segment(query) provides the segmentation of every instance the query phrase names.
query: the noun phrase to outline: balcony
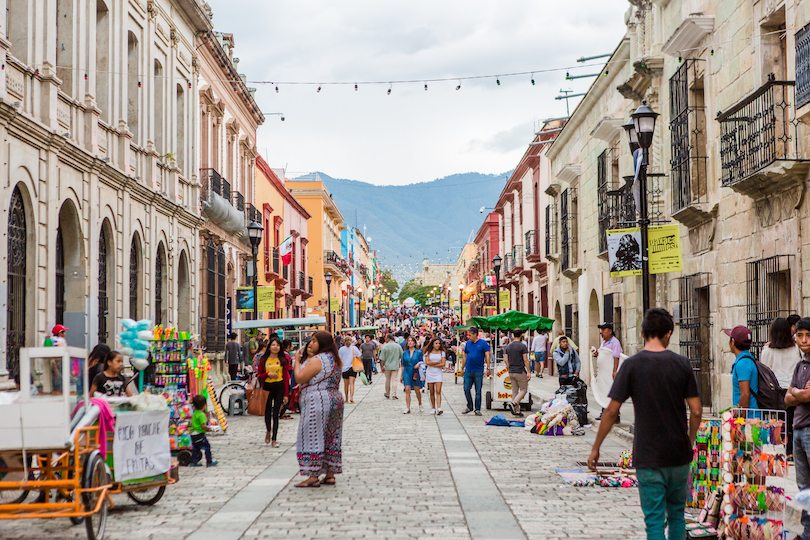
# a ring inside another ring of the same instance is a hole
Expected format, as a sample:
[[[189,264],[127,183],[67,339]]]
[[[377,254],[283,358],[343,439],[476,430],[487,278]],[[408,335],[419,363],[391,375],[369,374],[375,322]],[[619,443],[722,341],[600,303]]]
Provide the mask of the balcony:
[[[214,168],[200,169],[201,183],[201,199],[202,215],[229,233],[235,234],[244,233],[245,225],[241,212],[234,208],[232,202],[231,186]]]
[[[810,161],[801,158],[797,131],[798,121],[795,114],[795,81],[776,81],[772,73],[764,85],[727,111],[718,113],[716,120],[721,124],[722,133],[720,142],[721,150],[722,185],[756,199],[802,185],[810,166]]]
[[[301,296],[307,294],[306,287],[306,277],[304,271],[298,271],[291,281],[291,294],[294,296]]]
[[[262,217],[261,212],[251,203],[246,203],[244,207],[244,211],[245,217],[248,223],[252,222],[261,223]]]
[[[330,250],[325,250],[323,260],[325,269],[333,270],[333,274],[337,273],[336,277],[341,278],[347,277],[352,275],[352,271],[347,262],[343,259],[335,252]]]
[[[514,245],[512,248],[511,259],[512,257],[512,267],[511,272],[515,273],[523,271],[524,257],[522,245]]]
[[[513,257],[511,253],[506,253],[503,258],[503,267],[504,275],[507,275],[511,273],[514,267],[514,261]]]
[[[525,233],[524,237],[525,239],[525,252],[526,260],[530,263],[542,262],[542,253],[540,247],[540,231],[536,230],[532,230]]]
[[[238,211],[244,211],[245,205],[244,195],[235,191],[233,194],[233,204]]]
[[[312,276],[308,277],[308,288],[307,290],[310,297],[314,294],[313,291],[313,285],[314,281]]]
[[[278,248],[273,247],[270,251],[269,256],[265,260],[265,280],[269,281],[277,279],[280,277],[279,272],[280,260]]]

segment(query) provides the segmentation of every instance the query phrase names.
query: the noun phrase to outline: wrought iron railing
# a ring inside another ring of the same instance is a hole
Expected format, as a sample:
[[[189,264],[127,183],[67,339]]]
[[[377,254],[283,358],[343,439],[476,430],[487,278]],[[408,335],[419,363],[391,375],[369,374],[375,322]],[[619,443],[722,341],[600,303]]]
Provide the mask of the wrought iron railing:
[[[689,359],[697,380],[702,403],[711,405],[711,368],[711,351],[708,345],[711,341],[710,330],[709,282],[711,277],[711,273],[697,273],[678,278],[679,283],[680,319],[679,344],[681,353]]]
[[[245,202],[244,195],[238,192],[233,192],[234,200],[233,204],[238,211],[244,211],[245,206]]]
[[[306,291],[306,277],[304,272],[303,271],[299,271],[297,272],[298,276],[298,286],[297,288],[302,291]]]
[[[607,252],[607,247],[606,232],[611,229],[614,215],[612,209],[613,205],[608,192],[614,189],[616,183],[613,174],[613,149],[609,148],[603,151],[597,158],[597,181],[599,237],[599,253]]]
[[[798,122],[795,117],[795,81],[776,81],[774,75],[770,74],[767,83],[727,111],[718,113],[717,117],[722,129],[720,154],[722,173],[722,186],[729,186],[744,180],[777,160],[784,159],[799,159],[800,155],[798,145],[797,128]]]
[[[279,249],[275,247],[272,250],[272,269],[273,273],[278,274],[279,272],[280,259],[279,254]]]
[[[514,262],[513,257],[511,253],[506,253],[503,258],[503,262],[502,262],[504,274],[507,274],[511,272],[514,266]]]
[[[284,280],[288,280],[289,278],[289,266],[285,265],[283,265],[282,268],[282,276]]]
[[[351,269],[348,263],[335,252],[327,249],[324,253],[324,264],[331,264],[339,268],[342,272],[348,276],[350,276],[352,273]]]
[[[576,267],[576,249],[577,244],[576,229],[576,213],[574,208],[573,201],[576,197],[575,188],[568,188],[560,195],[560,220],[561,268],[563,271]]]
[[[540,251],[539,240],[539,231],[535,230],[531,230],[526,232],[524,236],[525,246],[525,253],[526,257],[539,256],[541,255]]]
[[[517,268],[521,268],[523,265],[523,245],[514,245],[512,249],[513,270]]]
[[[307,288],[308,294],[312,295],[313,293],[313,284],[314,282],[313,277],[308,277],[308,290]]]
[[[703,202],[707,194],[707,185],[706,124],[703,88],[698,86],[697,66],[700,60],[687,58],[669,81],[670,91],[670,109],[671,157],[670,161],[672,198],[672,213],[676,212],[695,202]]]
[[[256,209],[252,203],[246,203],[244,209],[245,216],[248,223],[251,222],[261,223],[261,213]]]
[[[553,203],[546,206],[545,215],[545,253],[546,257],[558,253],[559,249],[558,236],[558,231],[557,208],[556,204]]]
[[[810,102],[810,24],[807,24],[795,34],[796,52],[796,108],[801,107]]]
[[[792,255],[779,255],[746,263],[747,295],[747,325],[752,333],[752,350],[759,352],[768,338],[770,324],[776,317],[787,317],[791,312],[791,292],[793,288],[791,281]]]

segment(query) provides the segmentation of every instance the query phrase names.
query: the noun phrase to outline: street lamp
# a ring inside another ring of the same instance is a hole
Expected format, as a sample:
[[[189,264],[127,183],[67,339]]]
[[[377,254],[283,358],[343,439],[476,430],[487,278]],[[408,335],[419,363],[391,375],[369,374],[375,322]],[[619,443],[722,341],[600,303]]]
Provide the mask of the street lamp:
[[[502,263],[502,258],[496,254],[492,261],[495,276],[496,294],[496,315],[500,314],[500,305],[499,282],[499,274]],[[494,356],[493,363],[497,363],[497,353],[499,342],[499,331],[496,327],[495,344],[495,350],[496,352]]]
[[[263,228],[259,223],[252,221],[247,227],[250,243],[252,247],[253,277],[253,310],[254,320],[258,320],[258,299],[257,294],[258,282],[257,261],[258,249],[262,239]]]
[[[357,290],[357,326],[360,326],[360,322],[361,314],[360,304],[362,296],[362,287],[358,287]]]
[[[463,315],[463,294],[464,284],[460,282],[458,286],[459,290],[459,313],[460,317],[459,319],[462,325],[464,324]]]
[[[624,126],[628,135],[631,152],[635,153],[638,148],[642,149],[641,165],[638,177],[640,197],[638,211],[639,217],[638,222],[641,233],[642,290],[643,314],[650,308],[650,300],[649,285],[650,277],[648,255],[648,228],[650,224],[648,212],[647,189],[647,170],[649,162],[649,149],[652,143],[657,115],[648,105],[646,101],[642,101],[642,105],[631,115],[632,121],[632,130],[628,125]]]
[[[330,288],[333,276],[328,269],[324,275],[327,288],[327,310],[328,314],[327,321],[327,329],[331,334],[332,328],[331,303],[331,295]]]

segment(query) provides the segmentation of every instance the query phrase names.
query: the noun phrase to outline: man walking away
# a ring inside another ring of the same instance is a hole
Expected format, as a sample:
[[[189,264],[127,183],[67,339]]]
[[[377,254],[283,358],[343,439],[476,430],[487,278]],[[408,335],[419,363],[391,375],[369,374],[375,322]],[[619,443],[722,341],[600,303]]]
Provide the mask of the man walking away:
[[[399,370],[401,365],[402,355],[402,348],[397,344],[393,335],[389,333],[385,338],[385,344],[382,348],[379,354],[381,365],[385,373],[385,398],[398,399],[396,395],[396,388]],[[394,380],[393,386],[392,379]]]
[[[600,348],[605,348],[611,350],[612,360],[612,365],[607,361],[597,361],[597,382],[602,381],[603,388],[607,389],[615,379],[619,366],[620,358],[622,354],[622,347],[618,340],[614,335],[614,329],[613,324],[609,322],[598,325],[601,339]],[[593,350],[592,355],[597,359],[599,355],[599,350]],[[610,379],[606,380],[606,373],[612,373]],[[597,416],[597,420],[601,420],[602,415]],[[619,417],[616,422],[621,422]]]
[[[228,336],[229,340],[226,345],[225,356],[225,360],[228,366],[230,380],[236,380],[238,371],[239,364],[242,362],[242,348],[237,341],[238,336],[234,331]]]
[[[513,416],[522,417],[523,415],[520,411],[520,403],[528,391],[528,384],[531,377],[531,373],[528,348],[521,338],[523,333],[523,329],[515,329],[512,333],[512,341],[506,345],[505,350],[507,361],[509,377],[511,382],[512,394],[511,408]]]
[[[796,481],[800,491],[810,486],[810,322],[810,318],[803,318],[795,323],[795,337],[796,343],[800,350],[801,359],[795,368],[790,385],[785,396],[786,406],[796,406],[793,419],[793,453],[796,470]],[[802,535],[796,537],[796,540],[810,539],[810,514],[806,511],[802,511],[801,522],[804,528]]]
[[[372,382],[373,369],[377,354],[377,346],[371,339],[371,335],[366,335],[364,343],[360,344],[361,358],[363,362],[365,375],[368,380],[369,384]]]
[[[730,330],[724,329],[724,333],[729,336],[729,348],[735,358],[732,368],[733,402],[734,407],[757,409],[759,408],[756,396],[759,388],[758,381],[758,369],[754,358],[749,350],[752,343],[752,333],[746,326],[739,325]]]
[[[609,394],[611,401],[605,410],[588,462],[590,468],[596,471],[601,445],[617,418],[622,403],[632,397],[635,414],[635,433],[633,455],[639,487],[640,502],[645,518],[647,540],[664,540],[667,526],[670,540],[682,539],[686,536],[684,514],[690,465],[693,455],[692,450],[701,419],[702,409],[695,379],[689,360],[667,349],[674,326],[671,315],[662,308],[651,308],[646,312],[642,325],[642,336],[645,342],[644,349],[626,360],[618,372]],[[684,411],[684,400],[688,404],[690,415],[688,428]]]
[[[545,369],[545,365],[549,340],[547,332],[540,332],[535,335],[531,344],[531,352],[533,356],[531,368],[539,378],[543,378]],[[548,375],[553,376],[553,366],[551,371]]]
[[[468,340],[464,348],[466,354],[464,378],[464,391],[467,403],[467,408],[461,413],[464,414],[474,411],[476,416],[482,416],[481,409],[482,389],[484,373],[484,369],[486,366],[486,376],[490,377],[491,351],[489,344],[482,339],[479,339],[479,329],[473,325],[466,331]],[[471,392],[472,386],[475,386],[475,402],[473,403]]]

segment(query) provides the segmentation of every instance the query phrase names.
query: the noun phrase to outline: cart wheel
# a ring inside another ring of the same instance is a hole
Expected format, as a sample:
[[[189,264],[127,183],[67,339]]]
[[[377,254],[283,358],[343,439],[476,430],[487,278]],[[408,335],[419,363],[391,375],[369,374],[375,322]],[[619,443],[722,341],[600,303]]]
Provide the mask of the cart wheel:
[[[243,383],[229,383],[224,386],[220,393],[219,398],[219,403],[227,416],[229,412],[230,395],[236,392],[243,392],[245,387]]]
[[[95,451],[85,460],[82,485],[83,489],[96,488],[108,484],[108,479],[104,463],[99,453]],[[108,510],[108,502],[104,499],[98,512],[94,514],[89,515],[85,518],[88,540],[102,540],[105,532]],[[99,499],[102,495],[100,491],[82,493],[82,500],[86,510],[89,511],[95,508]]]
[[[26,490],[0,490],[0,505],[11,504],[22,504],[30,492]],[[10,475],[14,475],[16,473],[2,473],[0,476],[0,480],[5,481],[10,481],[12,478],[5,478]],[[0,459],[0,469],[6,468],[6,464],[4,460]],[[25,473],[20,473],[18,474],[22,475]]]
[[[492,409],[492,404],[493,400],[492,398],[492,394],[489,390],[486,393],[486,407],[488,410]]]
[[[140,505],[150,506],[155,504],[161,499],[165,492],[166,486],[159,486],[135,491],[127,492],[128,497]]]
[[[191,458],[192,454],[190,450],[185,449],[177,452],[177,458],[180,466],[187,466],[191,462]]]
[[[531,411],[532,405],[533,405],[533,401],[531,396],[530,394],[528,403],[521,403],[521,409],[527,411]]]

